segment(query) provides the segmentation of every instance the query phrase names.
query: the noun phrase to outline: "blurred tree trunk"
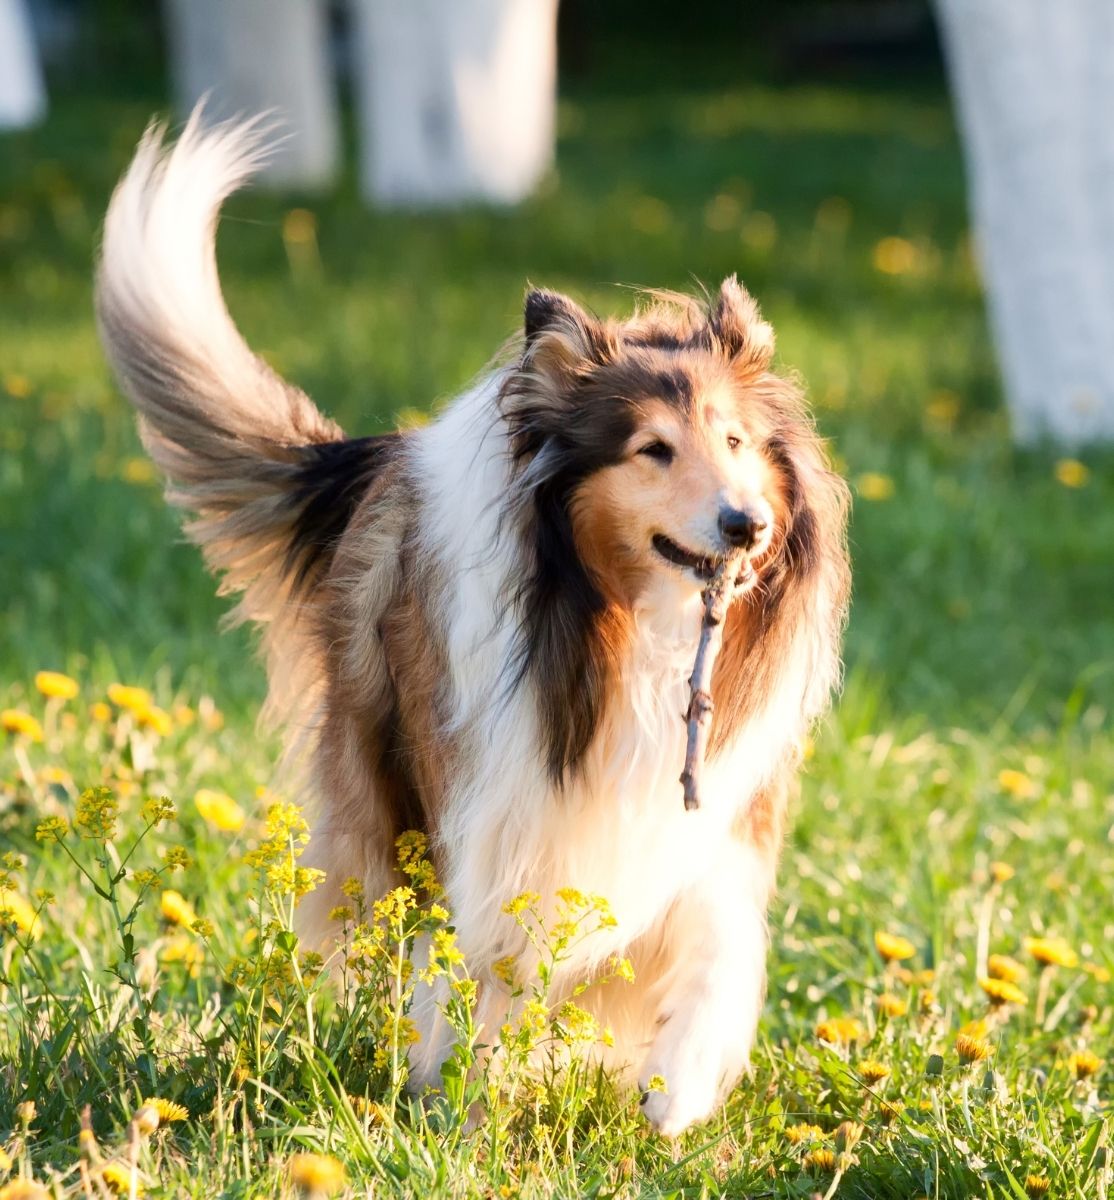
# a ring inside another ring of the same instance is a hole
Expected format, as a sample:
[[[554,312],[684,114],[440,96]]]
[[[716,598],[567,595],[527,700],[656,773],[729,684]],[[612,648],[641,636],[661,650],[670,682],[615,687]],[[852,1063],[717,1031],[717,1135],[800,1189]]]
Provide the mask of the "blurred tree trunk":
[[[24,0],[0,0],[0,128],[22,128],[34,124],[44,116],[46,108],[46,97],[37,50]]]
[[[530,192],[552,160],[554,136],[557,0],[354,0],[354,74],[361,129],[361,177],[364,194],[375,202],[400,205],[448,205],[474,200],[515,203]]]
[[[973,216],[1005,386],[1017,437],[1024,442],[1048,436],[1067,445],[1114,438],[1114,0],[1073,0],[1050,6],[1043,0],[936,0],[966,154]]]
[[[339,146],[335,92],[324,0],[168,0],[167,9],[172,71],[178,105],[185,114],[205,96],[207,121],[272,112],[285,139],[276,147],[263,173],[264,180],[280,185],[321,185],[331,181],[337,170]]]

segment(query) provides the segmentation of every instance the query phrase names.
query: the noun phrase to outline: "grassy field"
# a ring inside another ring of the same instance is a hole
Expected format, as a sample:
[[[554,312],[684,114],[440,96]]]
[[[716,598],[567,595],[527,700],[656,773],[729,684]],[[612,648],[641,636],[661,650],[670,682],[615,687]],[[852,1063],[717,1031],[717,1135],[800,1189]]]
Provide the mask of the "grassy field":
[[[323,988],[290,939],[292,815],[266,793],[276,745],[253,726],[263,682],[246,633],[217,636],[223,605],[165,507],[101,359],[90,313],[90,265],[107,194],[158,98],[62,97],[42,130],[0,139],[0,702],[14,731],[0,741],[0,903],[11,913],[0,946],[0,1148],[0,1180],[34,1177],[59,1196],[145,1188],[153,1196],[328,1194],[341,1163],[354,1194],[483,1197],[583,1196],[1102,1197],[1109,1183],[1114,755],[1108,732],[1114,701],[1114,459],[1013,449],[1007,435],[965,218],[960,159],[946,101],[935,80],[908,86],[750,83],[718,73],[569,87],[561,102],[558,166],[534,200],[513,212],[399,216],[364,211],[349,180],[330,197],[251,194],[233,201],[220,244],[229,304],[251,342],[354,433],[374,432],[459,390],[516,324],[526,280],[567,289],[606,312],[631,304],[620,284],[684,287],[738,270],[778,329],[781,361],[799,370],[857,496],[852,535],[856,580],[845,693],[809,760],[774,915],[770,994],[752,1072],[713,1121],[673,1146],[647,1133],[633,1101],[586,1072],[533,1080],[516,1067],[529,1041],[591,1037],[565,1013],[541,1013],[533,1027],[507,1031],[510,1074],[498,1098],[456,1077],[424,1112],[399,1096],[405,1021],[384,988],[406,930],[443,921],[428,905],[372,913],[358,997],[345,1005]],[[1020,974],[1021,997],[994,1007],[979,979]],[[152,1096],[181,1105],[148,1134],[131,1117]],[[437,968],[457,976],[458,1020],[466,1026],[468,985],[445,937]],[[77,696],[42,696],[34,675],[49,668],[77,680]],[[474,1102],[491,1109],[475,1131],[464,1120]]]

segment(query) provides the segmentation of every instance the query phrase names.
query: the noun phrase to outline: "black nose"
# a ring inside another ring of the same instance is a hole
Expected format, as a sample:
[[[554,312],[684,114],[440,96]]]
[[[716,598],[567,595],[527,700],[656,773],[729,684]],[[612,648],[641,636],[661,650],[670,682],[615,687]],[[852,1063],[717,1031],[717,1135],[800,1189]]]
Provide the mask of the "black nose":
[[[747,550],[752,548],[760,535],[767,528],[767,520],[754,508],[746,508],[740,509],[724,508],[720,511],[718,523],[721,535],[725,542],[731,546]]]

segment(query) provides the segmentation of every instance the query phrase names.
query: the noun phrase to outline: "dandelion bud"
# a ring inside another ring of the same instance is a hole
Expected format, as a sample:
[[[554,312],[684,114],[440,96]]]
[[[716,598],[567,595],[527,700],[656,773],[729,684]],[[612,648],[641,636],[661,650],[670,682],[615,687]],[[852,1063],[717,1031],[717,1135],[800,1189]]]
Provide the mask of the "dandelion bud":
[[[834,1132],[834,1143],[837,1150],[841,1152],[849,1152],[858,1144],[864,1132],[864,1128],[861,1124],[851,1121],[843,1121]]]
[[[37,1114],[37,1108],[34,1100],[26,1100],[17,1105],[16,1110],[16,1117],[25,1128],[29,1127],[31,1123],[35,1118]]]
[[[942,1056],[938,1054],[931,1054],[927,1060],[925,1070],[926,1077],[930,1079],[936,1079],[942,1077],[944,1070],[944,1060]]]
[[[133,1117],[136,1127],[141,1134],[148,1135],[152,1133],[158,1128],[160,1121],[160,1116],[157,1108],[149,1104],[144,1104],[135,1113]]]

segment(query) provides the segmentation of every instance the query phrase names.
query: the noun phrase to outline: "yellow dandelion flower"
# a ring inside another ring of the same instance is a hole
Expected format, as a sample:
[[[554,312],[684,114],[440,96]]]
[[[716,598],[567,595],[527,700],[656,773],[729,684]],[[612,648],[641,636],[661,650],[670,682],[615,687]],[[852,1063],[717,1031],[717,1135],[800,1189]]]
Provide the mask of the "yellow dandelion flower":
[[[17,709],[5,709],[0,712],[0,726],[4,731],[13,735],[22,736],[33,742],[43,742],[43,731],[40,722],[32,715]]]
[[[899,1099],[890,1099],[881,1101],[879,1108],[880,1115],[884,1123],[888,1125],[900,1119],[904,1112],[906,1107],[905,1103]]]
[[[883,931],[876,931],[874,938],[876,948],[881,956],[888,962],[905,960],[911,958],[915,952],[915,946],[906,938]]]
[[[30,380],[22,374],[8,374],[4,380],[4,388],[9,395],[17,399],[25,399],[30,395],[32,388]]]
[[[181,893],[173,889],[168,889],[163,891],[161,895],[160,906],[163,917],[171,923],[190,928],[197,919],[196,913],[192,906]]]
[[[179,1122],[187,1120],[189,1115],[188,1110],[179,1103],[159,1097],[144,1099],[144,1105],[154,1108],[163,1122]]]
[[[45,1187],[31,1179],[14,1179],[0,1187],[0,1200],[50,1200],[50,1194]]]
[[[1019,983],[1026,974],[1026,968],[1019,962],[1010,956],[994,954],[989,957],[987,967],[988,973],[991,978],[1002,980],[1012,983]]]
[[[238,832],[245,824],[245,813],[236,801],[226,793],[206,788],[197,791],[193,800],[199,813],[208,824],[223,832]]]
[[[956,1040],[955,1047],[961,1062],[968,1065],[984,1061],[993,1054],[993,1048],[990,1043],[980,1038],[960,1034]]]
[[[1060,966],[1071,968],[1078,966],[1078,955],[1063,938],[1026,937],[1023,942],[1025,950],[1035,959],[1042,964]]]
[[[68,700],[77,696],[79,689],[77,681],[67,675],[57,672],[44,670],[37,673],[34,680],[37,690],[46,697]]]
[[[906,1000],[892,993],[887,992],[879,995],[876,999],[876,1005],[879,1013],[889,1018],[898,1018],[904,1016],[908,1011],[908,1004]]]
[[[979,979],[979,985],[987,996],[992,1006],[998,1007],[1010,1004],[1021,1006],[1028,1002],[1024,992],[1014,984],[1007,981],[986,977]]]
[[[859,1063],[857,1069],[860,1076],[869,1086],[879,1083],[891,1074],[891,1069],[883,1063],[877,1060],[869,1059]]]
[[[149,692],[143,688],[116,683],[112,683],[107,690],[108,699],[118,707],[135,712],[150,707],[152,700]]]
[[[821,1173],[831,1173],[835,1171],[837,1163],[837,1157],[833,1150],[826,1148],[820,1148],[809,1151],[804,1157],[803,1162],[805,1167],[810,1170]]]
[[[1088,1049],[1071,1054],[1067,1061],[1068,1070],[1079,1080],[1085,1079],[1099,1072],[1104,1065],[1104,1061]]]
[[[179,963],[183,964],[191,978],[196,978],[200,975],[201,965],[204,960],[204,950],[201,943],[185,934],[181,934],[167,941],[160,954],[160,962],[164,965]]]
[[[985,1039],[989,1032],[990,1027],[988,1022],[984,1019],[980,1018],[968,1022],[959,1029],[959,1034],[976,1039]]]
[[[339,1191],[346,1184],[346,1172],[344,1166],[336,1159],[330,1156],[312,1153],[300,1153],[292,1156],[287,1164],[291,1181],[304,1192],[312,1196],[330,1196]]]
[[[133,710],[137,721],[140,726],[151,730],[161,737],[167,737],[173,730],[173,722],[169,714],[154,704]]]
[[[858,494],[865,500],[875,502],[882,502],[890,499],[894,496],[896,489],[893,479],[888,475],[876,472],[865,472],[857,477],[855,484]]]
[[[1035,1174],[1028,1174],[1024,1185],[1027,1196],[1035,1200],[1045,1196],[1050,1192],[1051,1182],[1047,1176]]]
[[[920,254],[913,242],[901,237],[889,236],[879,240],[873,248],[872,257],[873,266],[878,272],[889,275],[902,275],[914,271],[920,260]]]
[[[138,1196],[144,1194],[144,1187],[138,1178],[133,1179],[133,1171],[118,1162],[109,1162],[100,1168],[100,1175],[104,1182],[118,1195],[131,1194]]]
[[[854,1018],[842,1017],[836,1017],[821,1021],[816,1027],[816,1037],[821,1041],[834,1045],[847,1045],[862,1040],[864,1031],[862,1024]]]
[[[97,701],[90,705],[89,711],[91,718],[98,723],[106,723],[110,721],[112,716],[112,710],[108,704],[103,701]]]
[[[1094,962],[1082,962],[1081,969],[1093,978],[1099,983],[1109,983],[1111,980],[1111,973],[1109,969]]]
[[[989,867],[990,875],[993,882],[1000,884],[1007,882],[1015,876],[1015,869],[1010,865],[1002,861],[992,861]]]
[[[1062,486],[1073,489],[1083,488],[1089,482],[1090,470],[1086,465],[1076,459],[1061,459],[1055,464],[1054,473],[1057,480]]]
[[[34,936],[37,931],[38,917],[34,909],[27,899],[18,892],[9,888],[0,888],[0,924],[11,922],[22,934]]]
[[[998,775],[998,783],[1001,790],[1014,797],[1022,799],[1032,797],[1036,792],[1036,786],[1031,778],[1021,770],[1006,768],[1000,771]]]
[[[176,724],[183,728],[188,727],[194,723],[196,716],[194,709],[187,705],[183,704],[179,704],[174,707],[172,713],[173,718]]]
[[[0,1146],[0,1171],[10,1171],[13,1165],[13,1160],[6,1150]]]
[[[793,1145],[797,1145],[807,1141],[821,1141],[824,1137],[824,1131],[819,1125],[808,1123],[797,1123],[787,1127],[784,1131],[785,1138]]]

